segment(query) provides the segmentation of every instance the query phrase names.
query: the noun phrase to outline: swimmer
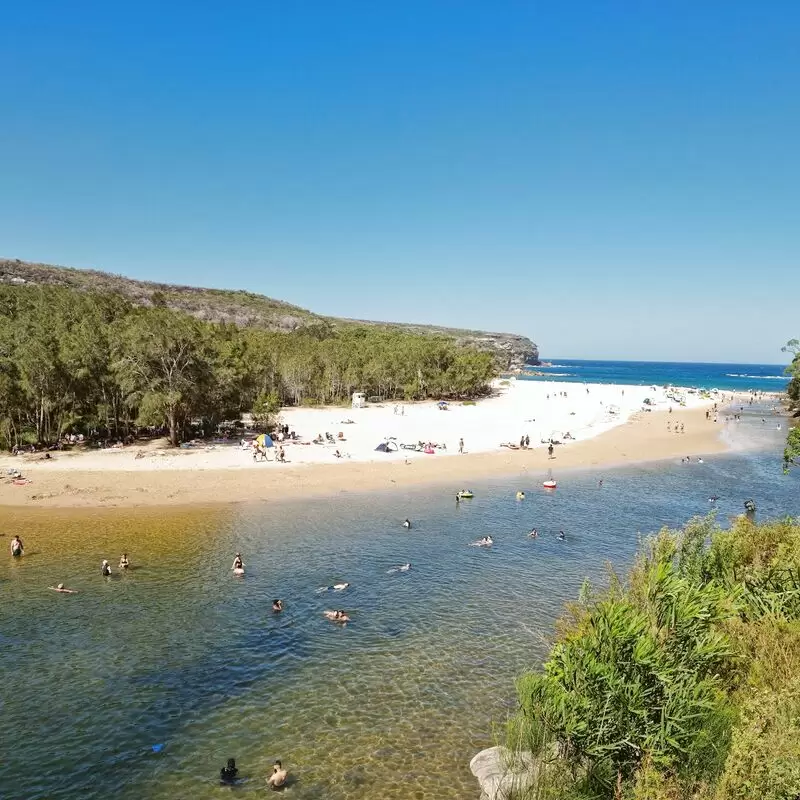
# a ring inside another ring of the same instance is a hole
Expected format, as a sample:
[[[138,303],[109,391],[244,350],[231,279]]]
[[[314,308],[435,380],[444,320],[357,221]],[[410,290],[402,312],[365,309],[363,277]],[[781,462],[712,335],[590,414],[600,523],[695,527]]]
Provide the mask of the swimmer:
[[[232,784],[236,781],[238,773],[238,769],[236,766],[235,759],[229,758],[225,767],[221,768],[220,773],[220,781],[225,784]]]
[[[392,574],[398,572],[405,572],[411,570],[411,566],[410,562],[405,564],[396,566],[387,570],[387,574]]]
[[[525,498],[525,493],[522,491],[518,491],[516,494],[516,499],[519,500],[524,500]]]
[[[130,564],[129,560],[127,556],[127,553],[123,553],[120,559],[119,564],[119,568],[124,570],[129,568]]]
[[[713,495],[709,497],[709,502],[714,503],[719,499],[719,496],[717,495]]]
[[[562,541],[565,540],[565,535],[563,530],[561,531],[560,531],[558,535],[558,539]]]
[[[274,599],[272,604],[272,608],[273,612],[278,613],[282,612],[284,607],[282,601],[279,599]]]
[[[350,620],[349,616],[342,610],[327,610],[324,612],[324,616],[331,621],[344,624]]]
[[[538,538],[538,532],[536,528],[533,528],[528,535],[531,538]]]
[[[244,565],[240,554],[237,553],[233,562],[232,567],[233,570],[243,570]]]
[[[12,540],[10,545],[11,555],[16,558],[17,557],[21,557],[24,553],[24,546],[19,536],[15,535]]]
[[[481,547],[490,546],[493,544],[493,540],[491,536],[487,536],[480,539],[473,543],[469,546],[476,546]]]
[[[77,593],[76,590],[72,590],[65,587],[64,583],[59,583],[56,587],[51,586],[47,588],[57,592],[62,593]]]
[[[274,789],[284,786],[287,779],[287,771],[283,768],[280,760],[276,760],[273,766],[273,772],[267,779],[267,785]]]
[[[409,519],[407,517],[402,524],[404,528],[409,529],[413,526],[412,525]]]
[[[334,591],[342,591],[346,589],[350,586],[350,584],[346,582],[335,584],[332,587]]]
[[[701,464],[704,463],[703,459],[698,457],[697,462]]]
[[[109,563],[107,560],[103,560],[101,566],[101,572],[102,576],[107,577],[112,575]]]

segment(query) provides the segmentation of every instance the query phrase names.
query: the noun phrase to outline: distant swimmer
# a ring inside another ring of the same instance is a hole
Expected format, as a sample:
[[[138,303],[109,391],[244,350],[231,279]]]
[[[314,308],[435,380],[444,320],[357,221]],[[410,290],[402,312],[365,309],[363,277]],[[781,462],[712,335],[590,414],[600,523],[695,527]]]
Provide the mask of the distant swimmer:
[[[704,463],[703,459],[699,457],[698,456],[697,463],[703,464]]]
[[[402,524],[404,528],[409,529],[413,526],[411,522],[407,517]]]
[[[101,572],[102,576],[106,577],[111,576],[111,569],[108,561],[103,559],[101,566]]]
[[[287,779],[287,771],[283,768],[280,760],[276,760],[273,766],[273,771],[266,781],[268,786],[273,789],[276,789],[284,786]]]
[[[324,616],[331,621],[338,623],[345,623],[350,621],[349,616],[342,610],[327,610],[324,612]]]
[[[536,528],[533,528],[528,535],[531,538],[538,538],[538,532]]]
[[[719,499],[719,496],[717,495],[713,495],[709,497],[709,502],[714,503]]]
[[[10,546],[11,555],[16,558],[21,557],[24,553],[24,546],[22,541],[19,536],[15,535],[12,540]]]
[[[220,771],[220,781],[224,784],[230,785],[236,782],[238,773],[238,769],[236,766],[235,759],[229,758],[226,765]]]
[[[130,564],[127,553],[123,553],[120,559],[119,564],[119,569],[125,570],[129,568]]]
[[[558,535],[558,539],[562,541],[565,540],[565,534],[563,530],[561,531],[560,531]]]
[[[470,546],[487,547],[493,545],[493,540],[491,536],[486,536],[470,544]]]
[[[516,499],[519,500],[524,500],[525,498],[525,493],[522,491],[518,491],[516,494]]]
[[[51,590],[61,593],[67,593],[71,594],[73,593],[77,593],[77,591],[65,587],[64,583],[60,583],[56,586],[47,587]]]
[[[410,562],[405,564],[396,566],[387,570],[387,574],[393,574],[397,572],[408,572],[411,568]]]
[[[238,552],[234,559],[232,566],[232,570],[238,570],[243,569],[244,565],[240,554]]]
[[[333,585],[333,587],[332,587],[334,591],[342,591],[347,589],[350,585],[347,581],[342,583],[338,583]]]
[[[284,607],[282,601],[279,599],[274,599],[272,604],[272,608],[273,612],[278,613],[282,612]]]

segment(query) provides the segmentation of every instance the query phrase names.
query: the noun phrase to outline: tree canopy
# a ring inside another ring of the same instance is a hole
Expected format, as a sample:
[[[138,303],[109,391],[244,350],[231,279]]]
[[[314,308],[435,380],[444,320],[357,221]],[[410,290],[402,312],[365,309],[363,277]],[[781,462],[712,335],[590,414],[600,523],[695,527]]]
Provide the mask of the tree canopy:
[[[140,426],[164,427],[175,445],[195,421],[208,430],[224,419],[237,419],[245,411],[262,421],[282,405],[343,403],[356,391],[388,399],[472,398],[486,393],[497,369],[492,354],[458,346],[453,339],[371,326],[335,329],[326,323],[290,332],[277,332],[256,328],[206,322],[163,306],[138,307],[116,294],[82,292],[63,287],[0,286],[0,444],[6,447],[26,442],[53,442],[66,432],[122,438]]]

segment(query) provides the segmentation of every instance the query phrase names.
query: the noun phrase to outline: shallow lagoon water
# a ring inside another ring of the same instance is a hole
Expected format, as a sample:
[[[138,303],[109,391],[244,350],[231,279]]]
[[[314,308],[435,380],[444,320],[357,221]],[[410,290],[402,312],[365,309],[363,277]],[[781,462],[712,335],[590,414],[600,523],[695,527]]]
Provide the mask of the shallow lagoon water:
[[[705,464],[664,463],[617,470],[563,473],[556,493],[538,488],[540,475],[526,484],[497,479],[475,486],[476,498],[456,505],[452,493],[434,489],[387,495],[344,494],[329,500],[187,510],[74,512],[1,512],[4,553],[12,534],[20,530],[28,552],[20,562],[0,558],[0,742],[0,796],[18,798],[208,798],[232,796],[215,778],[228,756],[235,757],[245,779],[234,794],[261,793],[273,759],[281,757],[295,778],[285,795],[298,800],[361,798],[468,798],[478,796],[467,762],[476,751],[493,743],[493,729],[514,709],[514,680],[522,671],[540,665],[563,603],[574,598],[586,576],[603,583],[608,561],[624,572],[642,535],[709,511],[709,495],[717,494],[720,521],[741,512],[744,499],[755,498],[759,517],[800,514],[798,476],[780,476],[780,432],[760,429],[753,418],[742,432],[761,441],[762,451],[707,459]],[[114,565],[124,549],[138,568],[124,575],[103,579],[98,570],[103,557]],[[340,628],[321,617],[326,608],[346,608],[353,622]],[[234,579],[229,567],[237,550],[245,557],[247,577]],[[81,591],[69,597],[46,590],[59,581]],[[490,550],[467,545],[489,532],[496,542]],[[317,588],[342,581],[352,584],[347,591],[317,593]],[[287,609],[279,616],[270,612],[272,598],[281,596]],[[413,565],[408,573],[386,571],[407,561]],[[400,526],[407,515],[415,522],[410,532]],[[526,537],[533,525],[541,532],[538,541]],[[518,488],[527,492],[524,502],[514,500]]]

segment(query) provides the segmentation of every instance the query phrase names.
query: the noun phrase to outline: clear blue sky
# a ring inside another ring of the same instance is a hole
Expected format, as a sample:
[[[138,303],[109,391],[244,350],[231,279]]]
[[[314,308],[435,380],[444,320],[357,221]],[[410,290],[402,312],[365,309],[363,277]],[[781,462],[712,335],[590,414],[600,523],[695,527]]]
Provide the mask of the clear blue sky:
[[[0,255],[117,272],[140,278],[258,291],[332,315],[448,324],[523,333],[538,342],[544,356],[782,362],[779,346],[800,331],[800,2],[719,0],[654,2],[488,2],[413,0],[346,2],[31,2],[5,3],[0,24]]]

